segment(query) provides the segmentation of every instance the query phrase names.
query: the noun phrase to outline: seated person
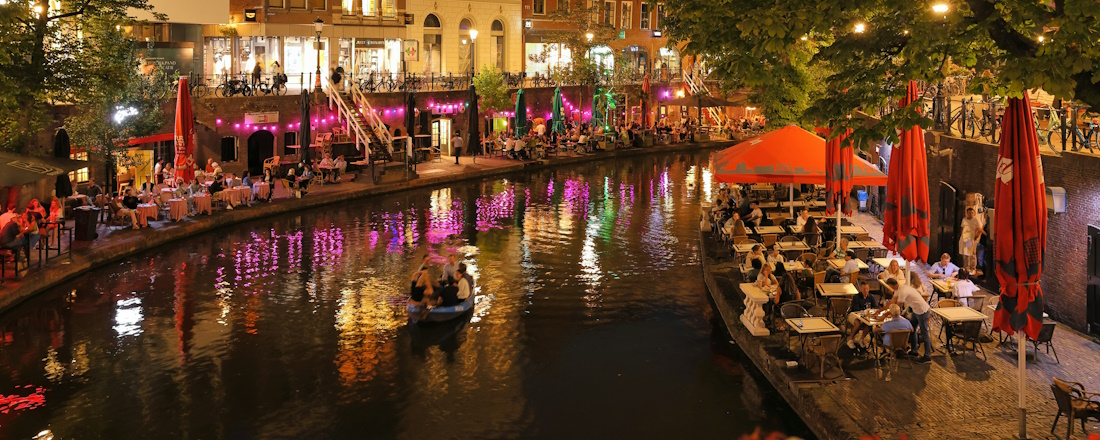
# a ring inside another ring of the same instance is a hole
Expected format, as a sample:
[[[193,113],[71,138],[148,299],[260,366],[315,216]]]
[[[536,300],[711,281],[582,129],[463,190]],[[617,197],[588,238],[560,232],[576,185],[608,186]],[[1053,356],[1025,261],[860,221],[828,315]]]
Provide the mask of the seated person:
[[[840,238],[840,244],[839,248],[833,250],[833,258],[844,258],[849,250],[849,240],[846,238]]]
[[[442,283],[442,287],[439,292],[435,303],[437,307],[452,307],[461,303],[458,298],[459,290],[458,283],[456,283],[455,278],[448,276]]]
[[[458,288],[457,299],[461,302],[466,301],[474,292],[474,282],[472,276],[469,275],[467,271],[467,267],[465,263],[459,263],[457,271],[458,280],[457,284]]]
[[[751,270],[745,274],[745,280],[755,280],[760,272],[765,265],[763,261],[758,259],[749,259],[749,263],[751,267]]]
[[[133,193],[133,189],[128,187],[125,190],[125,194],[121,201],[121,207],[118,212],[119,215],[129,216],[132,221],[132,229],[138,229],[141,227],[137,217],[137,210],[139,202],[138,198]]]
[[[891,343],[889,332],[893,331],[906,330],[913,331],[912,323],[907,319],[901,318],[901,310],[898,304],[892,304],[888,307],[887,320],[878,328],[883,334],[883,346],[889,346]]]
[[[851,328],[847,345],[849,349],[854,349],[857,344],[866,347],[869,343],[870,336],[867,332],[867,327],[863,325],[859,318],[859,312],[866,310],[874,310],[879,307],[877,299],[870,294],[870,287],[868,283],[860,283],[859,290],[859,294],[853,296],[848,312],[847,319]]]
[[[750,204],[751,210],[745,218],[745,222],[752,225],[754,227],[759,227],[762,220],[763,220],[764,216],[757,202],[753,200]]]
[[[334,181],[338,181],[342,175],[344,175],[346,171],[347,165],[344,155],[339,155],[334,162],[334,168],[335,166],[334,175]]]
[[[762,265],[767,265],[767,260],[763,252],[763,246],[759,244],[755,244],[751,249],[750,253],[745,257],[747,261],[755,260],[759,260]]]
[[[953,294],[955,298],[968,298],[980,290],[969,278],[969,272],[965,269],[959,269],[957,276],[958,280],[953,284]],[[969,305],[980,311],[981,309],[981,304],[975,304],[971,301],[963,301],[963,304]],[[982,301],[976,301],[979,303]]]
[[[943,253],[940,259],[940,261],[932,265],[931,269],[928,274],[929,278],[937,279],[952,278],[956,277],[959,270],[959,268],[951,262],[951,256],[947,253]]]
[[[795,230],[799,231],[803,231],[803,228],[806,224],[810,217],[809,213],[807,209],[804,208],[800,210],[799,215],[796,219],[795,226]]]
[[[25,213],[31,213],[34,217],[36,221],[44,219],[49,216],[44,206],[41,205],[37,198],[33,198],[27,205],[26,208]]]
[[[335,164],[328,153],[325,153],[322,159],[319,164],[319,168],[321,172],[322,176],[322,180],[327,182],[331,176]]]
[[[858,261],[856,260],[854,251],[848,251],[844,256],[844,264],[839,271],[831,268],[826,271],[826,279],[842,283],[850,283],[857,278],[859,271]]]
[[[762,266],[756,279],[755,286],[767,291],[779,287],[779,283],[776,277],[773,273],[771,266],[763,265]]]
[[[418,270],[413,276],[409,302],[414,305],[425,308],[431,303],[434,292],[434,287],[430,281],[430,277],[427,270]]]
[[[797,300],[801,301],[801,295],[797,287],[797,284],[792,274],[787,272],[784,266],[780,264],[776,268],[772,274],[774,279],[778,281],[778,285],[775,295],[766,307],[766,313],[770,316],[774,317],[775,307],[783,303]]]
[[[725,223],[725,227],[731,237],[736,237],[747,236],[747,230],[744,223],[736,212],[734,212]]]
[[[23,231],[22,221],[17,218],[11,218],[0,227],[0,248],[10,250],[15,257],[20,261],[24,261],[20,251],[27,243],[27,239]]]
[[[891,261],[887,268],[883,272],[879,273],[879,279],[884,283],[889,280],[892,279],[896,280],[899,285],[903,285],[907,284],[905,271],[901,270],[897,260],[891,260]]]
[[[814,217],[812,216],[808,216],[805,223],[799,231],[801,232],[804,241],[811,247],[816,247],[820,244],[821,231]]]
[[[779,266],[786,261],[784,255],[780,251],[778,245],[773,245],[771,252],[767,256],[766,260],[768,264]]]

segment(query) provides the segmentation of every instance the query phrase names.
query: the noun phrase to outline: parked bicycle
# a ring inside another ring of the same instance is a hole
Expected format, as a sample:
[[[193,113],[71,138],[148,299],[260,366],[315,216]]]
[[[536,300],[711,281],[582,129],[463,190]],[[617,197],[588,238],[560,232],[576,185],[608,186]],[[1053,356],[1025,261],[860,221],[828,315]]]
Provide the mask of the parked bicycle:
[[[1050,107],[1050,106],[1043,107],[1049,111],[1048,124],[1046,129],[1040,129],[1037,117],[1035,120],[1040,145],[1046,144],[1053,150],[1057,151],[1059,147],[1064,151],[1067,145],[1071,147],[1071,151],[1075,152],[1080,151],[1082,147],[1087,147],[1092,154],[1093,149],[1091,144],[1079,126],[1065,126],[1065,139],[1063,136],[1061,111]],[[1076,145],[1072,144],[1076,139]]]
[[[209,87],[207,87],[203,78],[192,75],[189,81],[189,90],[193,98],[201,98],[206,96],[209,92]]]
[[[229,79],[227,76],[225,81],[215,89],[215,95],[221,97],[231,97],[239,94],[243,96],[253,96],[253,90],[246,80],[242,79]]]
[[[272,83],[269,85],[267,81],[262,81],[256,85],[256,88],[265,95],[275,94],[277,96],[286,94],[287,90],[286,84],[287,78],[285,74],[277,74],[272,79]]]

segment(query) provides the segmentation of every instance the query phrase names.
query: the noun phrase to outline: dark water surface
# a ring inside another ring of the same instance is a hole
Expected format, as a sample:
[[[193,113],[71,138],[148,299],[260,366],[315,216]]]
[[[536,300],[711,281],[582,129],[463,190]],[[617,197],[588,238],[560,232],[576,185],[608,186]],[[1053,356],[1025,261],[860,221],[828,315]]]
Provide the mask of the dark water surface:
[[[68,283],[0,316],[0,438],[29,438],[46,429],[58,438],[96,439],[381,438],[734,438],[759,426],[807,435],[805,426],[733,345],[713,314],[703,284],[697,251],[698,201],[718,188],[710,182],[709,152],[630,158],[379,197],[224,228],[142,254]],[[407,326],[404,310],[409,277],[426,251],[441,265],[448,252],[463,253],[480,287],[477,307],[470,317],[441,325]]]

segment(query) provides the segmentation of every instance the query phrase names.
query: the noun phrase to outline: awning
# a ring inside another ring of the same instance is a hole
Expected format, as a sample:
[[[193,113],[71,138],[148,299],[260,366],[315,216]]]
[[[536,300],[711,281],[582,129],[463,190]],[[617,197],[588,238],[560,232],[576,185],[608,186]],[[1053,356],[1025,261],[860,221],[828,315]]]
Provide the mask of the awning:
[[[825,140],[795,125],[791,125],[753,138],[716,153],[716,179],[721,182],[736,183],[771,183],[824,184],[826,180],[825,165]],[[886,186],[887,176],[863,159],[856,156],[853,160],[852,185]]]
[[[88,163],[84,161],[80,161],[63,158],[23,155],[11,153],[0,152],[0,186],[17,186],[49,178],[52,179],[59,175],[87,167]]]
[[[129,140],[128,145],[133,146],[142,144],[159,142],[166,141],[170,141],[174,140],[174,133],[163,133],[137,138],[133,138]]]

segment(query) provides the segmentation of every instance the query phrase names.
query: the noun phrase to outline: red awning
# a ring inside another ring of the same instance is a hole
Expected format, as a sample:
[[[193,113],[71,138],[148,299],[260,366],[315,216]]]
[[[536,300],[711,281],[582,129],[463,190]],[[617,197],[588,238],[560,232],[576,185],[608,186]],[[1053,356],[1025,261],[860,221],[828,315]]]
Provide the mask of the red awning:
[[[717,153],[715,157],[717,171],[715,177],[719,182],[738,183],[773,183],[822,184],[826,183],[825,160],[825,140],[795,125],[791,125],[762,135],[738,144]],[[886,186],[887,176],[862,158],[857,157],[853,159],[852,185]]]
[[[163,133],[137,138],[133,138],[129,140],[128,145],[133,146],[142,144],[159,142],[166,141],[171,141],[175,138],[173,133]]]

